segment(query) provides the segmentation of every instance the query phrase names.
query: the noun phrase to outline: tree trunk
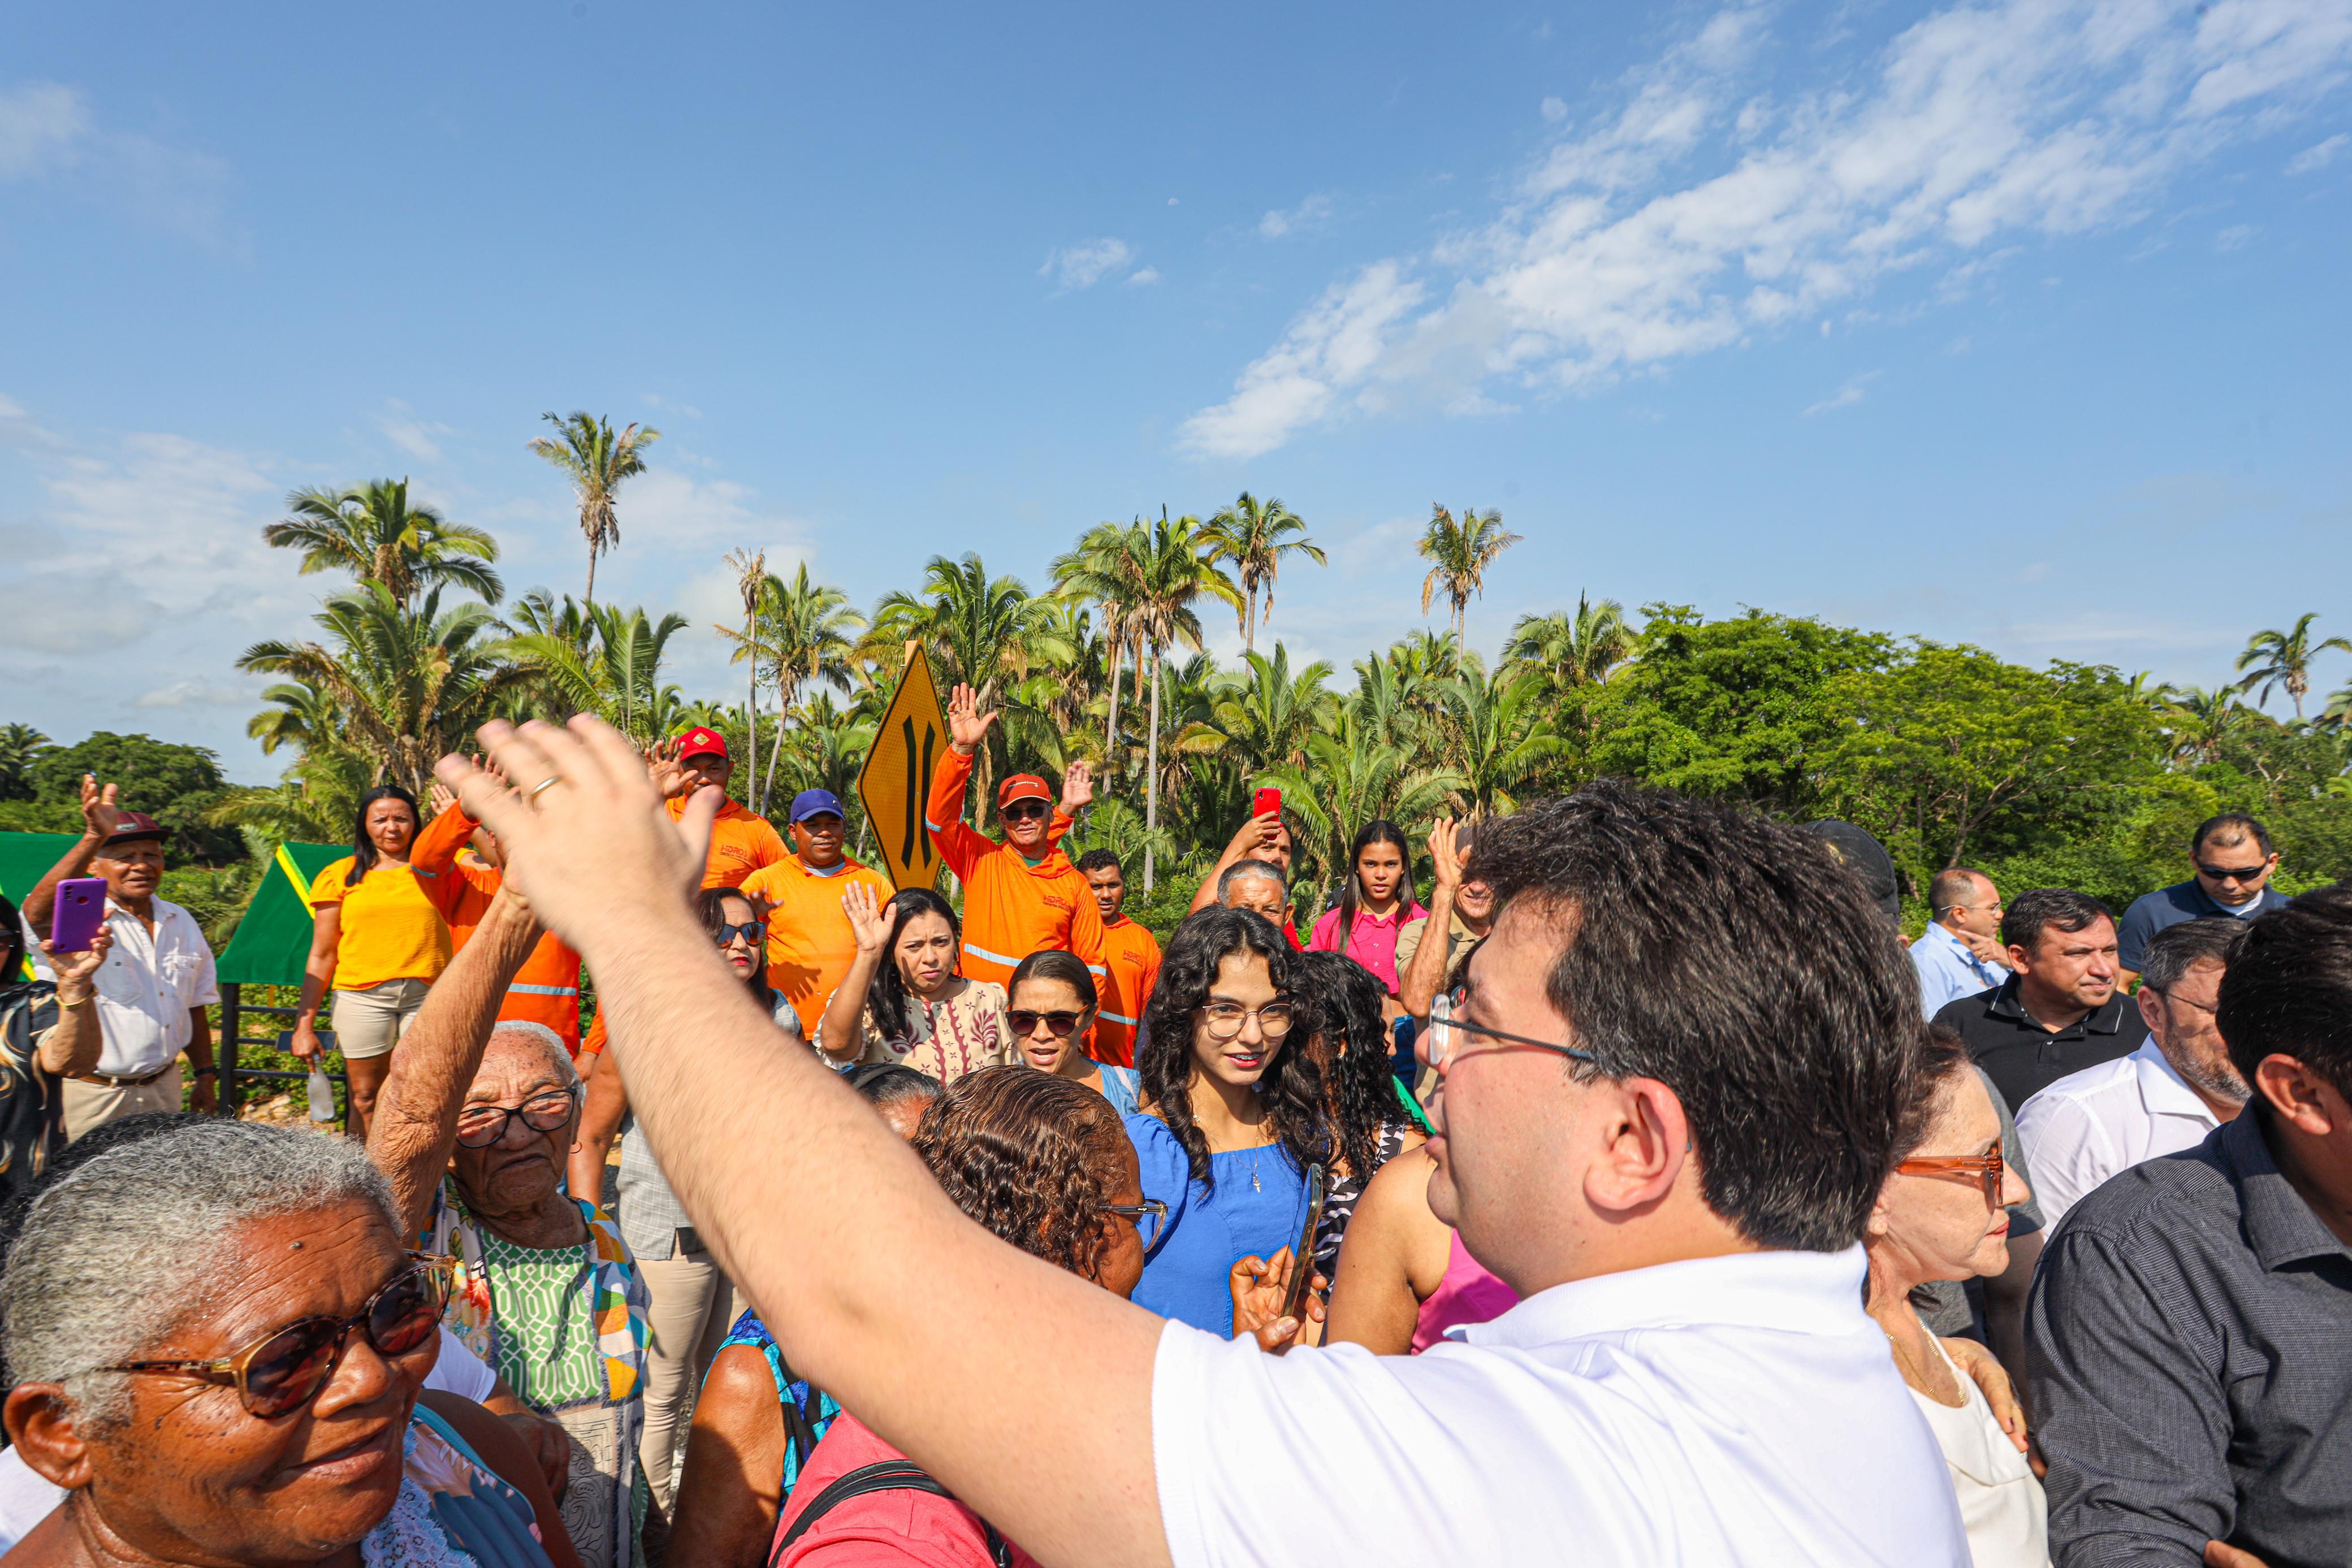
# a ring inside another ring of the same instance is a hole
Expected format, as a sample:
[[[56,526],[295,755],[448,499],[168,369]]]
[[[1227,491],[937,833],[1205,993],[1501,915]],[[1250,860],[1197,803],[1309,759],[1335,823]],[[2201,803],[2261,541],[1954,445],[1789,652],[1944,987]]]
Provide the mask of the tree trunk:
[[[780,701],[778,721],[778,734],[772,745],[767,779],[762,792],[765,799],[772,800],[774,787],[774,774],[781,753],[786,710],[782,693],[780,689]]]
[[[747,688],[747,757],[746,794],[749,810],[755,814],[761,814],[762,795],[760,786],[757,749],[758,716],[756,704],[758,663],[758,648],[754,638],[756,634],[756,612],[747,612],[746,640],[749,650]]]
[[[583,596],[583,605],[593,605],[593,579],[596,566],[597,551],[594,541],[592,537],[590,560],[585,592]]]
[[[1256,610],[1257,590],[1253,586],[1248,591],[1245,617],[1245,653],[1255,653],[1255,631],[1257,620]]]
[[[1121,674],[1120,657],[1124,644],[1123,632],[1110,641],[1110,683],[1108,710],[1107,716],[1104,760],[1107,783],[1116,766],[1115,740]]]
[[[1150,701],[1147,748],[1147,832],[1156,831],[1157,775],[1157,735],[1160,697],[1160,647],[1156,642],[1151,644],[1152,678]],[[1144,862],[1144,891],[1148,896],[1154,887],[1154,862],[1151,840],[1147,837]]]

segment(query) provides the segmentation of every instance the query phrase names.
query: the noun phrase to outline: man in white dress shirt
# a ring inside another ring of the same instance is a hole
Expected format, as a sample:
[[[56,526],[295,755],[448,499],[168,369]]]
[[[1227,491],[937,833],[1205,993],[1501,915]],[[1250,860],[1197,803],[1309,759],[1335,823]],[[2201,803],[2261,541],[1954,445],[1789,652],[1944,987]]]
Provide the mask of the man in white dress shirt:
[[[2247,926],[2241,919],[2208,918],[2168,926],[2147,941],[2137,1004],[2149,1030],[2149,1038],[2132,1054],[2064,1077],[2029,1098],[2015,1118],[2045,1218],[2053,1228],[2074,1205],[2125,1167],[2199,1145],[2216,1126],[2235,1117],[2250,1098],[2250,1088],[2231,1062],[2214,1015],[2222,978]]]
[[[1045,1565],[1633,1563],[1961,1568],[1969,1559],[1944,1461],[1861,1303],[1863,1227],[1921,1087],[1915,981],[1851,874],[1798,831],[1721,808],[1608,783],[1529,808],[1482,832],[1469,873],[1496,887],[1501,910],[1458,998],[1433,1009],[1429,1049],[1445,1084],[1430,1200],[1476,1257],[1521,1294],[1520,1306],[1419,1357],[1376,1357],[1352,1345],[1274,1355],[1157,1316],[996,1239],[961,1214],[862,1102],[804,1054],[775,1051],[767,1021],[718,959],[687,907],[714,791],[672,824],[625,737],[584,716],[569,728],[485,727],[481,737],[514,789],[454,758],[440,769],[509,850],[510,882],[594,969],[637,1114],[685,1207],[798,1367]],[[1270,1005],[1288,959],[1226,958],[1211,987]],[[1108,1218],[1110,1245],[1136,1241]]]
[[[1930,924],[1909,951],[1919,977],[1924,1018],[1931,1019],[1948,1002],[2000,986],[2011,974],[1999,936],[2004,904],[1990,877],[1970,868],[1950,868],[1936,873],[1929,885]]]

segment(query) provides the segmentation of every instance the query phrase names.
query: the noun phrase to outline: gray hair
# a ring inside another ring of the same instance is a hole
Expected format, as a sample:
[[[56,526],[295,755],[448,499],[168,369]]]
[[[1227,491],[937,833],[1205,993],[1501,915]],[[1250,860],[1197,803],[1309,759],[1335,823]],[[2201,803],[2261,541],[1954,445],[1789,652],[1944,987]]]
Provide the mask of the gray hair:
[[[2203,962],[2227,967],[2242,943],[2248,922],[2232,916],[2201,918],[2176,924],[2152,936],[2146,946],[2141,975],[2141,985],[2160,994],[2168,992],[2191,969]]]
[[[1270,880],[1287,895],[1287,882],[1281,869],[1268,862],[1256,859],[1244,859],[1235,862],[1220,874],[1215,894],[1220,903],[1225,899],[1232,886],[1239,882],[1257,878]]]
[[[574,1086],[579,1084],[578,1071],[568,1047],[553,1030],[545,1025],[527,1020],[500,1020],[493,1026],[488,1038],[494,1040],[500,1035],[515,1035],[530,1040],[541,1048],[553,1064],[560,1064],[559,1077]]]
[[[390,1186],[363,1153],[346,1139],[223,1119],[125,1144],[56,1178],[34,1197],[7,1255],[0,1292],[0,1353],[15,1382],[59,1385],[92,1430],[104,1431],[127,1417],[127,1378],[100,1368],[148,1355],[163,1337],[232,1290],[236,1231],[256,1221],[361,1204],[378,1213],[395,1238],[400,1230]]]

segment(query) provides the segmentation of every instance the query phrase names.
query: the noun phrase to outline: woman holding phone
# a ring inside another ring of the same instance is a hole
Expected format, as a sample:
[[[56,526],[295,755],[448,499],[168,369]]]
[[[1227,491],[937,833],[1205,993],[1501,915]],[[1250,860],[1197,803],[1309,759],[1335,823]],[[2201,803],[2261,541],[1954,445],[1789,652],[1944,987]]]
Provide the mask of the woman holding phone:
[[[423,1007],[426,990],[451,961],[452,945],[447,926],[409,865],[409,852],[420,826],[415,799],[406,789],[384,783],[362,796],[354,821],[353,852],[324,868],[309,889],[315,926],[291,1047],[295,1056],[314,1061],[323,1051],[315,1019],[331,996],[335,1043],[346,1061],[350,1135],[364,1144],[379,1091],[389,1071],[391,1054]]]
[[[1306,1172],[1330,1158],[1320,1076],[1305,1043],[1315,1020],[1297,1018],[1291,989],[1296,957],[1272,925],[1252,912],[1216,907],[1193,915],[1173,934],[1146,1018],[1146,1038],[1139,1060],[1142,1111],[1125,1119],[1140,1161],[1145,1195],[1167,1206],[1168,1221],[1149,1253],[1135,1300],[1157,1312],[1223,1335],[1234,1330],[1232,1276],[1238,1260],[1296,1249],[1306,1213]]]

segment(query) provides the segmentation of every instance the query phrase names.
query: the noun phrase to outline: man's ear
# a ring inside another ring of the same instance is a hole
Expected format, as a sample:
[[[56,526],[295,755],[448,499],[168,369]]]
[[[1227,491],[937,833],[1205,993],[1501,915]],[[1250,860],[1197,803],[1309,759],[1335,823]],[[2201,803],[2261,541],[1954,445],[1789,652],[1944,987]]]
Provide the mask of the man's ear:
[[[2308,1136],[2325,1137],[2352,1126],[2352,1105],[2322,1076],[2298,1059],[2284,1053],[2273,1053],[2258,1063],[2254,1082],[2257,1092],[2267,1099],[2277,1116]]]
[[[0,1418],[5,1420],[7,1433],[30,1469],[52,1484],[70,1491],[89,1483],[91,1468],[89,1448],[76,1424],[75,1407],[58,1385],[26,1383],[8,1391]]]
[[[2144,983],[2134,996],[2139,1011],[2145,1024],[2150,1031],[2160,1035],[2167,1023],[2161,995]]]
[[[1600,1146],[1585,1175],[1586,1195],[1596,1209],[1626,1218],[1649,1210],[1669,1195],[1690,1158],[1690,1131],[1677,1094],[1655,1079],[1631,1078],[1593,1083],[1595,1128]]]

